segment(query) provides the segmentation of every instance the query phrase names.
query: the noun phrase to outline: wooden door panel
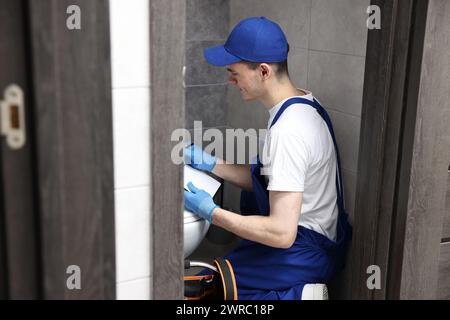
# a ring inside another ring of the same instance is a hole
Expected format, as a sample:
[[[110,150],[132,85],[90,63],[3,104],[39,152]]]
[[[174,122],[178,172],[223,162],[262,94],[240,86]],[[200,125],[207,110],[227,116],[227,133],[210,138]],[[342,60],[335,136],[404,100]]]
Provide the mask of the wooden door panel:
[[[3,246],[4,266],[7,276],[5,280],[8,298],[30,299],[39,297],[39,286],[38,241],[36,228],[37,214],[34,198],[33,184],[34,180],[33,155],[32,114],[32,100],[29,88],[29,73],[28,48],[26,34],[27,25],[26,14],[26,6],[24,1],[10,0],[1,0],[0,6],[0,100],[4,98],[4,90],[11,84],[17,84],[24,92],[25,104],[26,141],[24,146],[17,150],[11,149],[5,141],[5,137],[1,136],[1,163],[2,191],[3,231]]]
[[[38,193],[41,215],[43,276],[45,280],[43,290],[45,299],[115,299],[114,194],[112,124],[111,71],[109,25],[109,6],[107,0],[41,0],[29,1],[31,22],[30,35],[32,43],[36,128],[39,188]],[[69,29],[65,23],[68,17],[67,8],[72,5],[78,5],[81,13],[81,30]],[[81,290],[66,287],[67,267],[77,265],[81,271]]]

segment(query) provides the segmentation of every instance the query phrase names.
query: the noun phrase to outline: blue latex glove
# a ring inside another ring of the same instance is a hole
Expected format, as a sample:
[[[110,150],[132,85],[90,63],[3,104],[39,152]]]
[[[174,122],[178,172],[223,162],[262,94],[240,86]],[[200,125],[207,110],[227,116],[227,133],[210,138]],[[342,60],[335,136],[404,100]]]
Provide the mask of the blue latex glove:
[[[210,194],[205,191],[201,189],[196,188],[190,181],[187,186],[191,192],[185,190],[184,193],[185,205],[186,209],[190,211],[195,213],[201,217],[205,219],[210,223],[212,223],[212,218],[213,210],[219,206],[215,204]]]
[[[192,144],[185,148],[185,157],[186,163],[193,167],[193,168],[209,172],[212,172],[216,164],[216,158],[213,156],[205,152],[199,147],[194,144]]]

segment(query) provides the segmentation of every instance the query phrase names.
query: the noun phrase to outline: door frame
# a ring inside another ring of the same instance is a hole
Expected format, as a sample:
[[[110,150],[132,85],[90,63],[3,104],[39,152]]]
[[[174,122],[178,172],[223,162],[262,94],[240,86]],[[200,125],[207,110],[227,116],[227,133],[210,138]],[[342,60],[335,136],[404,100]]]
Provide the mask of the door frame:
[[[184,229],[183,218],[184,207],[183,194],[183,166],[174,164],[171,158],[172,149],[176,143],[170,140],[174,130],[184,128],[184,108],[185,94],[183,70],[185,63],[185,24],[186,6],[185,1],[171,0],[150,0],[150,47],[151,103],[150,122],[151,152],[150,156],[151,166],[150,187],[151,211],[151,259],[152,279],[150,292],[153,299],[183,299],[184,295],[183,277],[184,273],[183,234]]]
[[[369,30],[368,35],[360,144],[353,239],[352,243],[351,286],[351,299],[432,299],[436,297],[439,254],[445,200],[447,173],[450,157],[450,129],[445,124],[450,122],[448,103],[450,96],[444,85],[432,80],[435,78],[449,82],[448,68],[450,61],[443,53],[450,50],[448,42],[443,41],[450,8],[445,0],[372,0],[371,4],[381,8],[381,30]],[[380,266],[381,288],[371,290],[367,287],[368,273],[367,268],[372,265]]]

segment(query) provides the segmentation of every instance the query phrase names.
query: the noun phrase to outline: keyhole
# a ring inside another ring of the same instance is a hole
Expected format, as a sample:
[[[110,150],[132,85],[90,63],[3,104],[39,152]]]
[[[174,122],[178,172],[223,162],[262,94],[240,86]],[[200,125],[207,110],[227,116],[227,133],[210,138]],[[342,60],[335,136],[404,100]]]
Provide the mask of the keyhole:
[[[14,129],[18,129],[20,128],[19,117],[19,106],[15,105],[11,105],[10,108],[10,120],[11,128]]]

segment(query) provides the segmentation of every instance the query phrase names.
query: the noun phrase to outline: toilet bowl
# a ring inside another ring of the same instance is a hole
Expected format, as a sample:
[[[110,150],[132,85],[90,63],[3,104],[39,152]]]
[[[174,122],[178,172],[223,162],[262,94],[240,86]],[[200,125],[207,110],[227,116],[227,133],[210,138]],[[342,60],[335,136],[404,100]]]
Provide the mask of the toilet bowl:
[[[205,236],[210,226],[209,222],[195,214],[188,211],[184,211],[184,258],[187,258],[199,245]]]

